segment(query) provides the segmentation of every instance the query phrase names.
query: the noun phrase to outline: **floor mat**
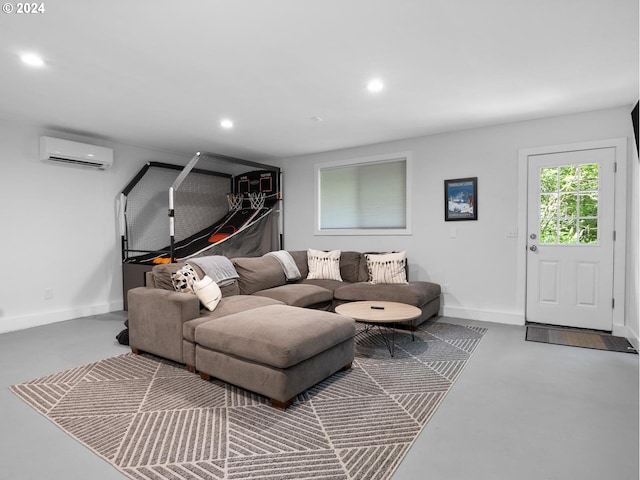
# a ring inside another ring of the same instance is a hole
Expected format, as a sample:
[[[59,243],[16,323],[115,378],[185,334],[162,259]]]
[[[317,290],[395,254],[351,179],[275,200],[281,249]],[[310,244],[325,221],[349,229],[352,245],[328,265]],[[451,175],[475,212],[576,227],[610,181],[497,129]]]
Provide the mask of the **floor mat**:
[[[535,325],[528,325],[526,331],[526,335],[525,339],[528,341],[561,345],[594,349],[638,354],[635,349],[626,338],[614,336],[610,334],[579,329],[555,326]]]
[[[352,368],[335,374],[299,395],[295,403],[284,411],[268,406],[268,399],[218,380],[206,381],[181,366],[151,356],[126,354],[56,373],[11,387],[13,392],[47,418],[111,464],[127,477],[136,480],[226,480],[230,479],[389,480],[398,466],[463,370],[485,333],[485,328],[427,321],[417,329],[413,339],[410,332],[396,331],[396,351],[392,359],[382,338],[375,332],[358,338]]]

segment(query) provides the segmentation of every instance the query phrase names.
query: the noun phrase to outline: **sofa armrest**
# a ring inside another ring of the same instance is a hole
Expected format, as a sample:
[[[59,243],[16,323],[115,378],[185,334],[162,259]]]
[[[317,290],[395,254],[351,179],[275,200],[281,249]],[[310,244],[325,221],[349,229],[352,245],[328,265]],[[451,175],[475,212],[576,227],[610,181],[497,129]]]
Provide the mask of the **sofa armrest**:
[[[129,343],[131,348],[150,353],[184,364],[183,353],[183,323],[198,317],[200,312],[200,302],[195,295],[160,289],[144,287],[140,287],[129,290],[128,295],[129,330]]]

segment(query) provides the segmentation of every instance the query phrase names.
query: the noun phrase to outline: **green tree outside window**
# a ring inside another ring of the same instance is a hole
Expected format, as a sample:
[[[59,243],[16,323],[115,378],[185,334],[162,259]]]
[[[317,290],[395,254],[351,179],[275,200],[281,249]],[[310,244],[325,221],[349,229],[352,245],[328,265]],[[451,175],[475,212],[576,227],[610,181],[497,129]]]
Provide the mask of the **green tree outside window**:
[[[599,179],[598,164],[586,164],[541,168],[540,173],[540,242],[544,244],[598,244],[598,198]]]

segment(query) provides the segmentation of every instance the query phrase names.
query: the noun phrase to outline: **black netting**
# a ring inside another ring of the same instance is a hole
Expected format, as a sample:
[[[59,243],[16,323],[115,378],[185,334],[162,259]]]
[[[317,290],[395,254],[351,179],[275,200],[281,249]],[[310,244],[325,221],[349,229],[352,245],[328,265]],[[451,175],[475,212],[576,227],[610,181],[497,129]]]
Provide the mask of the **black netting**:
[[[261,256],[268,252],[279,249],[278,220],[279,213],[275,210],[271,211],[237,234],[219,243],[212,245],[205,250],[198,253],[195,257],[211,255],[224,255],[230,258],[249,256]]]
[[[276,198],[270,200],[269,207],[256,209],[246,205],[230,213],[227,196],[233,189],[231,175],[194,169],[187,174],[174,192],[174,255],[177,260],[194,256],[218,254],[252,256],[279,248],[279,231],[276,213],[270,211]],[[125,202],[124,262],[150,264],[170,257],[169,190],[181,173],[181,167],[171,165],[151,163],[143,169],[123,192]],[[263,171],[250,172],[257,179],[264,175]]]
[[[178,169],[150,166],[143,176],[135,185],[127,195],[126,200],[126,234],[129,256],[135,256],[144,252],[155,251],[165,247],[168,243],[169,233],[168,215],[169,189],[180,172]]]
[[[231,179],[223,177],[194,172],[192,170],[174,194],[175,226],[175,240],[180,241],[206,228],[222,218],[228,210],[227,194],[231,192]]]

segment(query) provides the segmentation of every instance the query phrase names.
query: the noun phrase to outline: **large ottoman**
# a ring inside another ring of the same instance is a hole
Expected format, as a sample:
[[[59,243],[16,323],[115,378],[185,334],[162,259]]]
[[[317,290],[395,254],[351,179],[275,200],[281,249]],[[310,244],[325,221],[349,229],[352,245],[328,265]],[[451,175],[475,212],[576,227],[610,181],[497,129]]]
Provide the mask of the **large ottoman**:
[[[226,316],[220,320],[201,324],[195,328],[196,358],[196,367],[203,379],[209,380],[213,377],[268,397],[272,405],[283,409],[292,404],[298,394],[340,370],[350,368],[354,355],[355,324],[353,320],[334,313],[283,305],[270,305]]]

